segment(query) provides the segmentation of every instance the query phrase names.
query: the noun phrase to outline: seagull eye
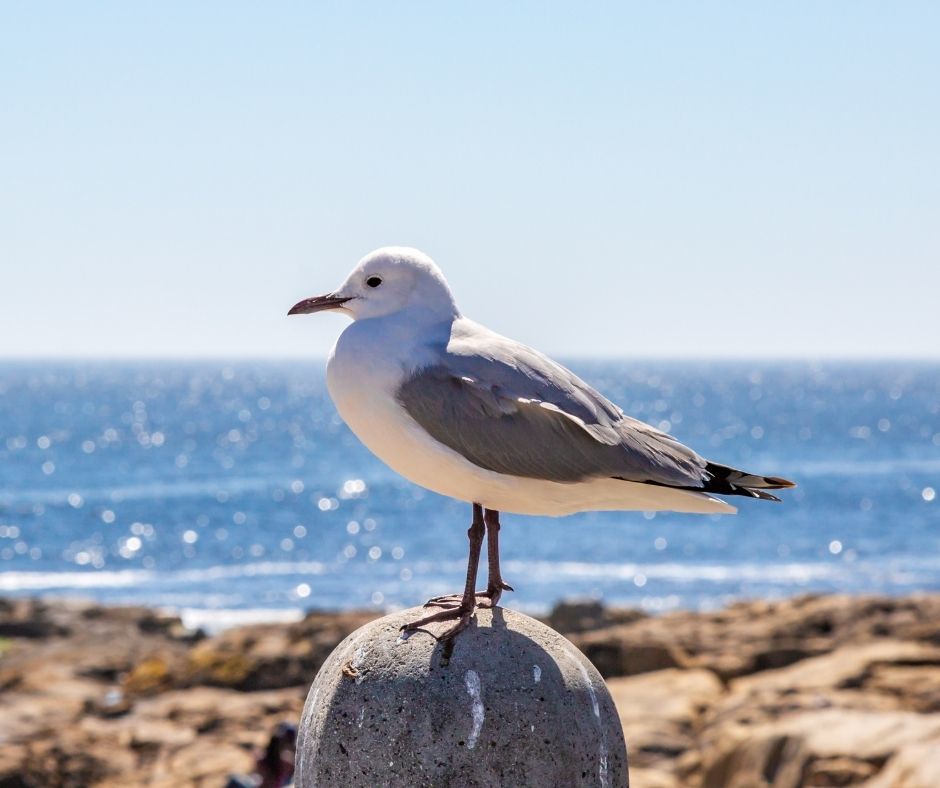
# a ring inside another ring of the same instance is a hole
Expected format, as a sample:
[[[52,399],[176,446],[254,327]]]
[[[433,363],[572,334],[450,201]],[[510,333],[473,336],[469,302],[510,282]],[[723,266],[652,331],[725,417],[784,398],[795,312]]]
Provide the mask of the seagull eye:
[[[370,287],[375,288],[379,286],[382,282],[381,278],[377,276],[371,276],[366,280],[366,284]]]

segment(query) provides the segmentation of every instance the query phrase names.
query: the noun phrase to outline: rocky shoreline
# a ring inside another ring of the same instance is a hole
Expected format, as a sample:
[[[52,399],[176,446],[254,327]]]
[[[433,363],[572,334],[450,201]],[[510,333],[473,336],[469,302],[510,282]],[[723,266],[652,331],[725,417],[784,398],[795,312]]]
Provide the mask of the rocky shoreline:
[[[865,785],[874,788],[929,788],[940,785],[940,596],[896,597],[807,596],[778,602],[746,601],[712,613],[679,612],[652,617],[634,610],[607,608],[595,603],[561,603],[545,620],[583,650],[607,679],[626,731],[633,788],[728,788]],[[106,607],[79,601],[0,599],[0,788],[44,786],[222,786],[229,773],[247,772],[277,723],[298,719],[308,686],[322,661],[345,635],[376,616],[376,612],[311,613],[298,623],[245,626],[210,637],[184,629],[178,618],[143,608]]]

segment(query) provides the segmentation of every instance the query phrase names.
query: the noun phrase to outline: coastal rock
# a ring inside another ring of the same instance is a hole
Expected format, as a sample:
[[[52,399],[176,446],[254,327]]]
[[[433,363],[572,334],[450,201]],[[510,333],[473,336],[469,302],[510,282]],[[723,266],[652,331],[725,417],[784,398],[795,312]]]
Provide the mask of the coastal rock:
[[[617,707],[629,748],[632,770],[638,767],[652,767],[677,772],[678,766],[675,762],[680,756],[696,749],[696,733],[704,710],[717,701],[723,693],[722,684],[712,672],[700,669],[685,670],[667,669],[626,678],[607,679],[607,686]],[[688,772],[690,764],[687,758],[684,770]],[[643,785],[637,779],[634,784]]]
[[[569,641],[536,620],[507,609],[478,610],[475,620],[449,648],[422,631],[400,639],[400,626],[427,612],[421,607],[380,618],[351,634],[326,660],[310,690],[300,726],[297,750],[297,785],[302,788],[325,785],[449,786],[552,785],[626,786],[628,782],[624,741],[616,709],[600,675]]]
[[[724,681],[759,672],[778,668],[831,651],[844,643],[871,642],[893,634],[902,639],[930,642],[940,628],[940,596],[915,596],[904,598],[829,596],[809,595],[788,600],[741,602],[712,613],[678,611],[596,630],[586,634],[585,653],[598,644],[615,656],[601,662],[615,671],[621,655],[632,645],[653,644],[659,649],[669,649],[678,666],[700,667],[712,670]],[[571,639],[581,647],[583,641],[577,636]]]
[[[564,600],[556,604],[543,622],[561,634],[568,635],[600,629],[646,618],[647,614],[637,610],[609,608],[598,600],[589,599],[585,600]]]
[[[653,769],[643,768],[635,768],[631,767],[630,772],[631,783],[638,788],[682,788],[682,783],[669,773]]]
[[[288,625],[261,625],[232,629],[196,644],[188,654],[184,663],[173,668],[173,686],[211,685],[249,691],[284,688],[304,684],[317,670],[339,641],[355,629],[375,618],[375,613],[357,612],[330,614],[315,612],[307,615],[302,621]]]
[[[681,647],[668,641],[644,640],[635,638],[632,630],[626,626],[618,626],[594,632],[589,632],[574,636],[572,640],[604,677],[633,675],[670,668],[682,667],[688,665],[688,657]]]
[[[25,638],[38,639],[68,635],[70,630],[59,617],[52,615],[49,607],[39,599],[1,599],[0,604],[0,638]]]
[[[912,742],[935,741],[940,746],[940,714],[922,714],[912,710],[925,707],[937,690],[925,681],[940,663],[940,650],[933,646],[909,641],[883,640],[842,648],[825,655],[806,660],[783,669],[759,673],[732,681],[727,695],[717,701],[705,715],[699,740],[703,753],[702,787],[768,785],[778,788],[806,785],[852,785],[876,776],[895,751]],[[901,670],[905,681],[884,683],[898,674]],[[904,688],[913,689],[913,700],[901,694]],[[940,771],[933,779],[940,785]]]
[[[898,707],[922,713],[940,712],[940,665],[892,664],[872,665],[864,680],[864,687],[872,692],[895,699]]]
[[[940,738],[936,730],[940,702],[940,594],[899,598],[830,596],[738,603],[723,610],[699,613],[679,611],[659,616],[576,603],[561,611],[574,643],[586,643],[613,676],[608,682],[631,749],[635,786],[698,788],[702,786],[862,785],[874,788],[932,788],[940,785]],[[53,785],[130,786],[222,785],[228,773],[247,772],[277,723],[298,721],[310,678],[337,644],[375,613],[313,613],[293,624],[246,626],[208,637],[182,631],[174,615],[139,608],[115,608],[69,600],[0,599],[0,621],[26,626],[19,635],[0,640],[0,786],[35,788]],[[647,647],[646,671],[624,661],[624,654],[636,647]]]
[[[940,785],[940,740],[903,744],[877,776],[866,784],[866,788],[925,788]]]
[[[913,744],[940,744],[940,715],[919,715],[908,712],[873,712],[831,708],[791,715],[783,719],[737,731],[723,729],[722,743],[709,759],[704,770],[701,788],[738,788],[768,785],[777,788],[798,788],[805,785],[845,785],[859,782],[874,775],[897,750]],[[933,773],[931,782],[921,786],[936,785],[940,773]]]
[[[876,673],[890,667],[940,668],[940,648],[914,642],[885,639],[854,646],[840,648],[830,653],[800,662],[787,668],[747,676],[731,682],[732,692],[750,692],[756,689],[778,691],[836,690],[857,688],[870,683]]]

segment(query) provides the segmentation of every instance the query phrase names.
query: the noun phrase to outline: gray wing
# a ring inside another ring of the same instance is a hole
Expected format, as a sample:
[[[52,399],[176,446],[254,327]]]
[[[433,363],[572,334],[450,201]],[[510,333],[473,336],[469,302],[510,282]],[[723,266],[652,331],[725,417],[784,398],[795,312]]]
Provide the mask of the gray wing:
[[[413,371],[397,391],[398,400],[412,418],[436,439],[480,467],[505,474],[563,482],[573,482],[595,477],[617,477],[627,480],[696,488],[704,487],[706,461],[672,437],[623,414],[621,410],[564,367],[532,349],[501,336],[467,320],[456,321],[449,343],[436,362]]]

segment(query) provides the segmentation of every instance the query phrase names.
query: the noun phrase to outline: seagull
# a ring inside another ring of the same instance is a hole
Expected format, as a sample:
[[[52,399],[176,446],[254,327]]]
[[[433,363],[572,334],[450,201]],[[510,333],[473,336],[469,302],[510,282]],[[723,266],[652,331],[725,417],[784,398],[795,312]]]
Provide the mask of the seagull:
[[[365,256],[336,291],[300,301],[289,310],[290,315],[334,311],[354,319],[337,340],[327,362],[327,387],[340,415],[361,441],[387,465],[417,485],[472,504],[467,575],[463,593],[432,598],[425,606],[441,609],[401,627],[406,635],[437,622],[456,622],[437,638],[450,643],[470,622],[477,607],[496,607],[503,592],[513,590],[501,576],[499,557],[500,512],[558,516],[591,510],[634,510],[732,514],[736,509],[715,495],[781,500],[767,491],[796,486],[786,479],[748,473],[705,459],[670,435],[629,416],[568,369],[538,351],[499,334],[463,316],[439,267],[426,254],[409,247],[384,247]],[[485,591],[476,592],[476,579],[484,536],[487,542],[488,580]]]

